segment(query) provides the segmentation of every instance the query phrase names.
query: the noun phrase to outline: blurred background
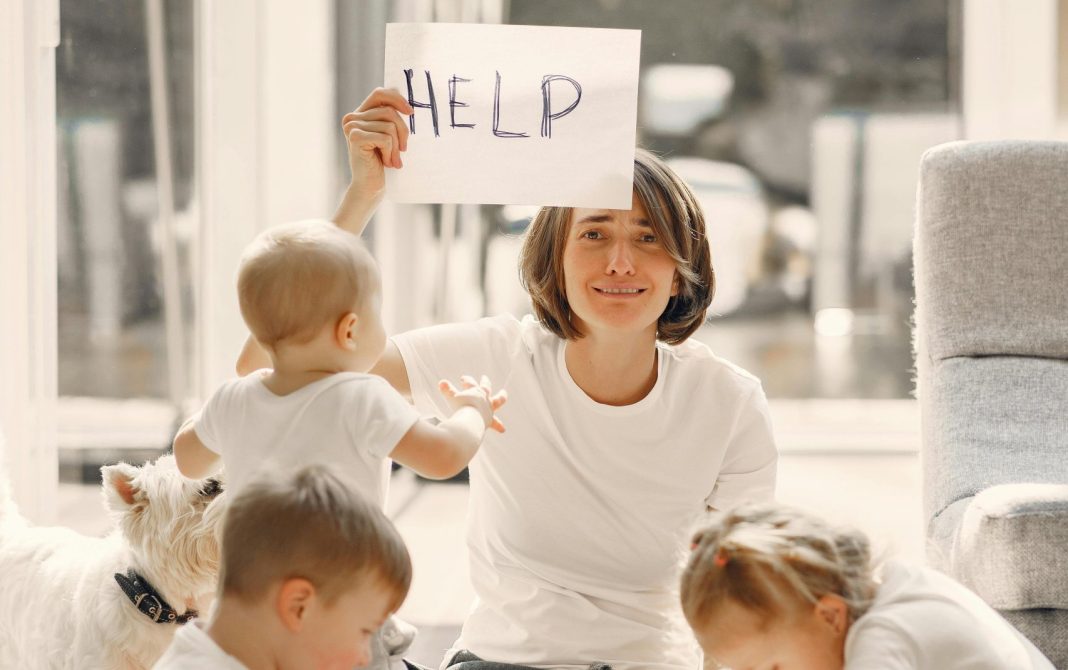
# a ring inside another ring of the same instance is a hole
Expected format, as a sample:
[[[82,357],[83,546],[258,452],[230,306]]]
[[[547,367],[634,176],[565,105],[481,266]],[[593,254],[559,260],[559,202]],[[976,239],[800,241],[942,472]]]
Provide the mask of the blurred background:
[[[697,337],[760,377],[772,399],[908,399],[911,389],[909,328],[912,207],[918,159],[926,147],[961,137],[961,4],[926,0],[764,0],[742,3],[699,0],[521,0],[429,2],[348,1],[250,6],[239,36],[223,30],[234,9],[207,2],[163,1],[153,18],[142,0],[63,0],[60,4],[60,42],[56,51],[57,243],[60,446],[107,449],[124,429],[130,446],[160,445],[179,417],[210,389],[200,334],[217,326],[232,354],[238,340],[232,322],[204,324],[205,271],[220,278],[211,291],[226,291],[232,266],[209,268],[214,225],[250,233],[291,216],[328,216],[346,174],[340,134],[322,132],[380,82],[384,24],[390,20],[477,21],[642,29],[639,143],[664,155],[693,187],[707,214],[719,287],[708,326]],[[391,330],[529,308],[514,271],[521,237],[534,210],[517,207],[395,207],[371,230],[393,293],[387,297]],[[196,152],[240,150],[240,142],[216,135],[210,146],[197,139],[217,117],[240,112],[213,95],[219,86],[247,88],[261,124],[252,154],[237,163],[261,189],[272,171],[310,170],[311,191],[284,204],[268,192],[230,222],[204,208],[205,179],[213,179],[212,160]],[[241,56],[232,41],[249,40],[246,55],[262,59],[231,79],[201,80],[209,58],[226,65]],[[313,79],[288,92],[279,89],[288,67],[296,77]],[[303,109],[279,109],[273,95],[294,98]],[[294,138],[276,146],[266,131]],[[151,44],[160,44],[162,62],[151,59]],[[160,199],[162,170],[170,195]],[[158,140],[168,143],[167,157],[156,151]],[[306,45],[318,55],[296,55]]]
[[[232,283],[240,250],[260,229],[285,220],[331,215],[348,176],[338,119],[381,82],[385,24],[390,21],[476,22],[641,29],[642,51],[638,128],[639,144],[663,154],[693,188],[706,213],[719,287],[709,320],[695,337],[763,379],[783,454],[781,497],[857,521],[899,551],[919,557],[918,420],[913,397],[911,240],[918,161],[925,149],[945,141],[1002,137],[1068,138],[1068,0],[582,0],[57,0],[3,0],[10,19],[0,30],[13,66],[3,83],[22,89],[2,112],[7,217],[18,222],[1,244],[4,319],[21,326],[5,335],[4,376],[13,382],[0,400],[19,495],[30,515],[101,533],[108,526],[94,501],[101,463],[151,458],[167,449],[176,425],[232,372],[244,335]],[[383,269],[386,330],[397,332],[438,322],[529,310],[516,276],[516,258],[532,209],[519,207],[383,205],[367,235]],[[442,540],[458,542],[466,489],[426,484],[399,472],[390,508],[418,557],[420,545],[440,557]],[[416,580],[415,622],[443,626],[446,637],[467,607],[465,587],[446,595]],[[467,569],[449,561],[422,582],[439,585]],[[849,491],[867,504],[842,505]]]

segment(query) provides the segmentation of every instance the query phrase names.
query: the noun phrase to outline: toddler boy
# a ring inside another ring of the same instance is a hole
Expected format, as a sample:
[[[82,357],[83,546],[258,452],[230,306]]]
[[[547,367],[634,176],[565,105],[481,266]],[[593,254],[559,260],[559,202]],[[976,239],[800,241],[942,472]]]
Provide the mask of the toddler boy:
[[[223,523],[218,594],[210,621],[185,624],[156,665],[154,670],[245,670],[249,668],[334,668],[346,670],[369,663],[372,635],[403,602],[411,581],[411,562],[402,539],[378,506],[363,498],[350,483],[321,466],[309,466],[288,477],[270,471],[245,483],[245,488],[230,499]]]

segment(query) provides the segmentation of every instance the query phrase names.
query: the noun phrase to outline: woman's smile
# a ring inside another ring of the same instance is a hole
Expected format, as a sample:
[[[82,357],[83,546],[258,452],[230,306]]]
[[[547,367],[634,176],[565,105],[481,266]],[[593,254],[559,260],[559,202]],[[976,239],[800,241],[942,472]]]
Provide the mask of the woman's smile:
[[[593,286],[594,291],[606,297],[613,298],[631,298],[636,297],[645,292],[646,288],[625,286]]]

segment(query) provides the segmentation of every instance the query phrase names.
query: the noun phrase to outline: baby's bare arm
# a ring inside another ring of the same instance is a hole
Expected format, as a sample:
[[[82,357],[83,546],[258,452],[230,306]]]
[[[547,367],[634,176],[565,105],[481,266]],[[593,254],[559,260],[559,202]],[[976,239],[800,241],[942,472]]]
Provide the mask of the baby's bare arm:
[[[506,402],[507,396],[503,390],[493,395],[489,380],[484,376],[480,384],[470,377],[462,377],[462,391],[444,379],[439,385],[440,390],[449,400],[455,410],[451,416],[435,426],[425,421],[418,421],[400,441],[390,455],[394,460],[409,467],[425,477],[436,479],[445,479],[458,474],[472,459],[480,446],[486,430],[491,429],[503,432],[504,426],[494,413]]]
[[[195,420],[191,418],[182,425],[172,444],[176,463],[180,472],[186,477],[192,479],[202,479],[218,471],[221,464],[221,457],[203,444],[197,435],[194,428]]]
[[[485,430],[484,420],[476,409],[468,407],[457,411],[448,420],[436,425],[420,419],[398,443],[391,454],[392,459],[410,468],[422,476],[431,479],[446,479],[456,475],[464,469],[478,450]]]

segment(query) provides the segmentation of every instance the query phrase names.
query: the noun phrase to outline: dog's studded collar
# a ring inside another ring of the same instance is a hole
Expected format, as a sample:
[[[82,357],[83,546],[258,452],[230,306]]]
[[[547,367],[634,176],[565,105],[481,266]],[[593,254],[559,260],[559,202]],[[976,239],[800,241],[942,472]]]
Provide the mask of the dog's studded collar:
[[[141,612],[157,623],[166,624],[184,624],[198,616],[198,611],[190,610],[180,616],[143,577],[131,569],[125,574],[115,573],[114,578],[124,593],[137,608]]]

